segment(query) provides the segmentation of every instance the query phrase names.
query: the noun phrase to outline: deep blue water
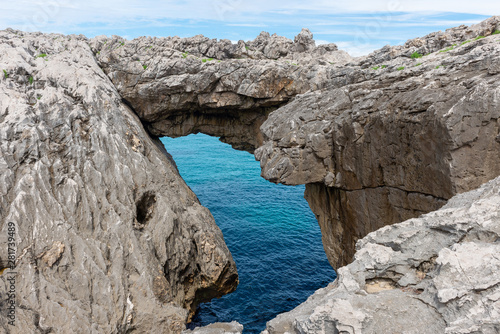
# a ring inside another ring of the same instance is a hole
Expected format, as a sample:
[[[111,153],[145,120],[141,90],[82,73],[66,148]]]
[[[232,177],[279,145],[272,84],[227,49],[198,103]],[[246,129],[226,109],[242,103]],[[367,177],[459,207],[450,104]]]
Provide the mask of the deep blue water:
[[[280,313],[291,310],[305,300],[317,289],[325,286],[335,278],[335,273],[328,262],[322,246],[320,229],[316,220],[303,196],[304,186],[288,186],[272,184],[260,177],[260,165],[250,153],[233,150],[230,145],[221,143],[217,138],[199,134],[180,138],[162,138],[163,143],[176,162],[181,175],[198,197],[201,203],[210,210],[223,233],[227,245],[232,254],[238,269],[240,284],[235,292],[200,306],[191,326],[201,326],[216,322],[229,322],[235,320],[243,324],[245,333],[260,333],[265,327],[266,323]]]

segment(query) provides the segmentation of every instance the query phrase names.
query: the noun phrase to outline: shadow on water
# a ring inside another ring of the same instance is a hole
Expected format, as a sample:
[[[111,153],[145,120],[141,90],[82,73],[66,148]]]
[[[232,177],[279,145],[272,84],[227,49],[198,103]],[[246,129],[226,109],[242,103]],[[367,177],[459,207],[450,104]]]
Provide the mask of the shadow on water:
[[[216,222],[222,231],[227,245],[232,254],[238,269],[240,284],[235,292],[200,306],[195,317],[189,327],[203,326],[215,322],[229,322],[235,320],[244,325],[244,333],[260,333],[265,327],[266,323],[278,314],[291,310],[307,299],[312,293],[335,279],[336,275],[327,260],[322,246],[320,230],[316,220],[303,196],[304,186],[293,187],[273,184],[260,177],[260,165],[250,153],[233,150],[230,145],[219,142],[217,138],[199,134],[175,139],[169,138],[161,138],[163,143],[176,162],[183,178],[199,198],[200,202],[212,212]]]

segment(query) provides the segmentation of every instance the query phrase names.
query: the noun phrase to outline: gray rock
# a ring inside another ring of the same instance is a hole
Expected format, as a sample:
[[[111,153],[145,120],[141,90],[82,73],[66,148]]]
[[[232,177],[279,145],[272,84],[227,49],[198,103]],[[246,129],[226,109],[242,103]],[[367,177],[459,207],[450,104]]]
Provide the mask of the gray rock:
[[[224,41],[209,40],[200,35],[190,39],[167,38],[163,39],[140,38],[133,40],[96,38],[91,42],[98,61],[123,98],[131,105],[153,135],[181,136],[201,132],[216,136],[236,148],[254,152],[261,164],[263,177],[273,182],[288,184],[306,184],[306,196],[322,228],[325,250],[334,268],[344,265],[352,259],[355,242],[371,231],[439,208],[454,194],[470,190],[500,174],[499,139],[497,85],[500,59],[498,35],[490,35],[498,28],[499,17],[493,17],[477,25],[459,27],[410,41],[403,46],[383,48],[366,57],[352,59],[332,45],[315,47],[311,32],[305,29],[293,41],[263,32],[253,41],[230,46]],[[411,59],[414,52],[432,53],[424,57]],[[229,51],[209,53],[212,49]],[[209,56],[220,57],[210,61]]]
[[[409,313],[413,309],[429,323],[428,332],[469,333],[498,331],[497,253],[498,223],[498,180],[477,191],[456,197],[443,209],[401,225],[384,228],[359,241],[371,231],[438,209],[455,194],[469,191],[500,174],[499,95],[500,36],[491,34],[499,27],[499,16],[470,27],[463,26],[409,41],[403,46],[385,47],[365,57],[353,58],[333,45],[315,47],[312,34],[305,29],[293,40],[262,32],[253,42],[212,40],[200,35],[187,39],[142,37],[129,42],[121,38],[29,34],[11,30],[0,32],[0,129],[0,243],[6,244],[9,221],[16,224],[18,329],[25,333],[68,332],[181,332],[199,303],[235,290],[238,281],[235,265],[211,214],[201,204],[183,181],[157,136],[179,136],[200,132],[218,136],[236,148],[251,151],[261,163],[262,175],[270,181],[288,184],[306,184],[305,195],[322,228],[325,250],[334,268],[352,261],[356,242],[359,250],[351,266],[339,270],[340,279],[311,297],[306,304],[268,324],[268,332],[385,332],[406,327],[421,329]],[[7,287],[8,250],[0,249],[2,300]],[[0,316],[0,328],[9,331],[6,319]],[[215,325],[201,330],[226,330]],[[471,258],[471,254],[480,254],[484,259]]]
[[[396,223],[437,209],[455,194],[473,189],[500,174],[500,143],[497,136],[500,131],[500,107],[497,65],[500,61],[500,36],[493,35],[458,46],[446,52],[438,52],[414,60],[400,54],[383,63],[370,63],[370,67],[363,69],[368,58],[337,71],[337,77],[331,74],[325,88],[297,96],[291,102],[271,113],[261,127],[264,143],[254,153],[261,164],[263,177],[273,182],[292,185],[306,184],[306,197],[322,228],[325,250],[332,265],[337,268],[351,262],[356,241],[368,233],[386,225]],[[466,31],[483,32],[480,27],[494,28],[499,18],[494,17]]]
[[[499,239],[500,235],[500,176],[476,190],[455,196],[441,209],[414,219],[380,229],[369,234],[358,242],[354,262],[338,270],[338,279],[327,287],[316,292],[305,302],[292,311],[282,314],[268,322],[265,334],[292,333],[496,333],[500,331],[500,249]]]
[[[198,327],[192,330],[186,330],[181,333],[186,334],[225,334],[223,333],[232,334],[238,334],[242,333],[243,329],[243,325],[242,325],[235,321],[228,323],[215,323],[202,327]]]
[[[313,35],[308,28],[303,28],[299,34],[294,38],[295,50],[298,52],[305,52],[311,50],[315,48],[315,42],[313,38]]]
[[[79,36],[48,35],[7,30],[0,32],[0,69],[5,70],[0,79],[0,259],[2,273],[0,277],[0,292],[2,303],[6,300],[8,269],[3,270],[7,265],[8,221],[15,224],[17,318],[15,330],[7,323],[3,305],[0,319],[0,333],[129,333],[180,333],[198,303],[234,291],[238,282],[235,264],[209,211],[203,207],[183,180],[158,140],[150,137],[135,114],[124,103],[112,83],[98,65],[87,39]]]
[[[99,63],[116,87],[122,97],[131,105],[153,135],[174,137],[201,132],[220,137],[222,141],[232,144],[234,148],[252,151],[263,143],[259,128],[269,113],[287,102],[295,95],[322,87],[331,70],[324,65],[334,61],[341,65],[352,59],[344,52],[328,47],[313,49],[314,41],[308,30],[303,30],[294,43],[286,38],[262,32],[254,41],[229,46],[223,41],[209,40],[200,36],[189,39],[168,38],[154,39],[143,37],[128,41],[115,36],[109,39],[104,36],[93,39],[91,43]],[[305,50],[295,51],[297,44]]]

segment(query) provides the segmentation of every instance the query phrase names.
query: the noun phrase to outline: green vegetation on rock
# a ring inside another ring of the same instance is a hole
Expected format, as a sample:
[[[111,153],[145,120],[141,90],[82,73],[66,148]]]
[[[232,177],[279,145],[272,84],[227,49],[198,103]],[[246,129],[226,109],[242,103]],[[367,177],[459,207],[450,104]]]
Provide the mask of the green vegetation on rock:
[[[423,55],[418,52],[414,52],[411,56],[412,59],[421,58]]]
[[[450,51],[454,49],[455,46],[456,48],[457,44],[453,44],[453,45],[449,47],[439,51],[439,53],[442,53]]]

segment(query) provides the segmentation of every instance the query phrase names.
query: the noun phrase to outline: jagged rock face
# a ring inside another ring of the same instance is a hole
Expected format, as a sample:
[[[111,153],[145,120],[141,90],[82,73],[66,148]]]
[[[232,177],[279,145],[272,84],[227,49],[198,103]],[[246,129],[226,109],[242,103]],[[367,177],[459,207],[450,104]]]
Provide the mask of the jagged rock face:
[[[0,138],[1,243],[5,243],[9,222],[16,224],[19,303],[17,318],[22,332],[80,331],[80,327],[98,332],[179,332],[199,302],[230,292],[237,286],[236,267],[212,218],[181,179],[172,160],[155,136],[179,136],[200,132],[217,136],[237,148],[254,152],[261,165],[264,178],[285,184],[307,184],[305,195],[322,228],[325,250],[334,268],[351,261],[356,241],[375,229],[435,210],[456,193],[467,191],[500,174],[500,35],[491,35],[500,28],[498,16],[476,25],[456,28],[409,41],[402,47],[385,47],[366,57],[353,59],[332,44],[317,46],[306,28],[293,40],[263,32],[252,42],[215,41],[201,36],[190,38],[139,38],[129,42],[119,38],[27,34],[11,31],[0,32],[0,66],[5,72],[0,81]],[[430,331],[498,330],[491,320],[499,313],[484,313],[487,306],[499,300],[489,282],[499,282],[487,271],[477,285],[456,282],[458,265],[472,278],[477,266],[465,255],[477,252],[496,266],[495,247],[485,243],[498,239],[497,218],[486,213],[499,198],[485,189],[472,207],[464,196],[431,216],[438,222],[411,220],[403,227],[385,228],[357,243],[362,248],[352,266],[339,270],[340,280],[310,300],[335,297],[312,311],[308,303],[292,313],[295,323],[283,318],[269,325],[270,332],[293,327],[297,332],[332,332],[353,329],[369,332],[387,332],[389,326],[414,324],[407,314],[413,308],[432,325]],[[0,249],[0,273],[6,265],[7,249]],[[395,305],[402,311],[401,321],[391,320]],[[222,330],[238,332],[241,328],[235,324]],[[468,219],[464,224],[452,225],[450,220]],[[411,60],[411,56],[430,52],[434,53]],[[0,318],[0,326],[8,330],[5,319]],[[469,221],[475,214],[485,221]],[[459,202],[469,207],[458,211]],[[438,300],[430,300],[438,290]]]
[[[242,325],[235,321],[228,323],[215,323],[202,327],[198,327],[192,330],[186,330],[181,333],[184,334],[241,334],[243,330],[243,325]]]
[[[306,196],[322,228],[325,250],[334,268],[345,265],[353,258],[355,242],[371,231],[439,208],[454,194],[472,189],[500,174],[498,78],[500,67],[498,35],[490,36],[499,26],[499,17],[493,17],[477,25],[452,29],[409,41],[404,46],[383,48],[366,57],[351,59],[338,51],[335,45],[315,47],[311,32],[305,29],[293,41],[263,32],[253,41],[234,45],[198,36],[190,39],[168,38],[140,38],[130,41],[100,37],[93,40],[92,45],[99,62],[124,98],[133,107],[153,135],[179,136],[200,132],[217,136],[234,147],[252,152],[261,163],[263,177],[273,182],[293,185],[306,184]],[[410,55],[433,53],[413,60]],[[452,50],[437,50],[454,45]],[[483,35],[489,37],[474,40]]]
[[[327,287],[319,290],[304,303],[292,311],[280,315],[268,323],[265,334],[291,333],[494,333],[500,332],[500,242],[500,178],[496,178],[476,190],[453,197],[446,205],[439,210],[405,222],[385,227],[368,235],[358,242],[355,260],[349,265],[338,270],[338,279]]]
[[[128,41],[117,38],[97,37],[91,42],[100,64],[117,88],[120,94],[134,109],[153,135],[177,137],[200,132],[220,137],[222,141],[232,144],[235,148],[252,151],[263,143],[259,128],[270,112],[289,101],[295,95],[320,88],[331,73],[331,63],[335,62],[339,66],[352,59],[345,52],[336,50],[334,45],[315,48],[311,33],[304,29],[294,42],[285,38],[263,32],[253,41],[246,43],[241,41],[236,45],[229,44],[226,40],[218,41],[198,36],[186,39],[172,38],[149,38],[143,37]]]
[[[15,223],[17,295],[16,333],[65,333],[85,331],[99,333],[179,333],[198,303],[233,291],[238,282],[235,264],[209,211],[203,207],[179,175],[175,165],[158,141],[150,138],[137,117],[124,103],[109,79],[98,65],[87,39],[77,36],[30,34],[3,30],[0,34],[0,69],[5,71],[0,79],[0,195],[1,221],[0,245],[7,245],[9,222]],[[1,299],[6,301],[8,247],[0,247]],[[12,330],[3,314],[0,325],[4,334]]]
[[[325,250],[332,265],[338,267],[351,262],[356,240],[385,225],[396,223],[439,208],[454,194],[470,190],[500,174],[500,79],[498,67],[500,63],[500,35],[495,35],[465,43],[446,52],[438,52],[416,59],[398,55],[393,58],[379,56],[363,58],[338,71],[338,78],[325,83],[329,88],[300,95],[288,104],[272,113],[261,127],[265,143],[254,152],[261,164],[263,177],[274,182],[294,185],[306,184],[306,197],[322,228]],[[484,33],[484,26],[495,29],[499,18],[493,18],[473,28],[461,30]],[[386,62],[376,63],[367,60],[388,58]],[[411,45],[408,52],[415,50]]]

